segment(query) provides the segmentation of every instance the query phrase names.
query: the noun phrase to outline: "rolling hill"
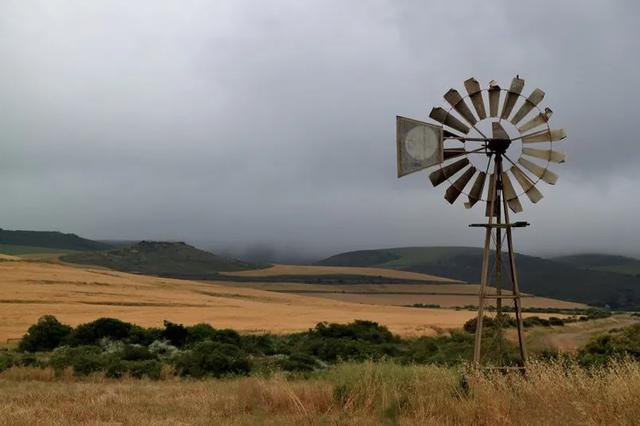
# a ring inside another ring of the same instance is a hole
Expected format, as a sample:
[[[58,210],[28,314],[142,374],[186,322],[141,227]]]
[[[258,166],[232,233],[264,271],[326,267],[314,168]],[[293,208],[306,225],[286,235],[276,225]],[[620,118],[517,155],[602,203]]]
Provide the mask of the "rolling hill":
[[[580,254],[576,255],[565,256],[553,258],[553,260],[569,264],[582,269],[586,269],[613,272],[637,276],[640,277],[640,260],[634,258],[616,255],[594,254]]]
[[[631,275],[605,270],[584,269],[565,261],[550,260],[532,256],[518,254],[516,258],[522,291],[540,296],[556,298],[600,306],[608,305],[615,308],[640,305],[640,278]],[[318,265],[349,266],[368,266],[397,269],[443,276],[470,282],[477,282],[480,276],[481,256],[482,252],[481,248],[461,247],[408,247],[348,252],[333,256],[319,262]]]
[[[230,258],[222,257],[209,252],[198,249],[182,242],[165,242],[143,241],[133,245],[105,251],[84,252],[65,255],[59,259],[64,262],[87,265],[101,266],[118,271],[175,278],[206,280],[217,279],[220,272],[250,270],[266,266],[253,264]]]
[[[63,233],[55,231],[38,231],[16,230],[8,230],[0,229],[0,252],[7,254],[18,254],[40,252],[81,251],[96,250],[105,250],[112,247],[107,244],[83,238],[71,233]]]

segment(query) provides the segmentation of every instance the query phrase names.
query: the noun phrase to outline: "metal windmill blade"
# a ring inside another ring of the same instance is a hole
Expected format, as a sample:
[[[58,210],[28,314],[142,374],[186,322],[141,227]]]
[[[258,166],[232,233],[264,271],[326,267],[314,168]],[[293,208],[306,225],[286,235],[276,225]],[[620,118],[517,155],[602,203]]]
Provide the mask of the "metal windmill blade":
[[[468,195],[468,202],[465,203],[465,208],[470,209],[481,199],[484,186],[486,178],[486,172],[480,172],[477,177],[473,185],[471,190]]]
[[[476,79],[472,77],[464,82],[465,88],[470,98],[478,116],[481,121],[487,117],[484,102],[482,95],[482,91],[479,83]]]
[[[467,153],[466,152],[465,148],[447,148],[443,150],[443,154],[444,158],[445,161],[449,159],[465,155]]]
[[[490,117],[498,117],[498,111],[500,95],[500,91],[501,91],[500,87],[496,81],[492,80],[489,84],[489,89],[488,89]]]
[[[436,170],[429,175],[429,179],[434,187],[438,186],[449,178],[453,176],[465,167],[470,163],[467,158],[463,158],[453,163],[441,168]]]
[[[545,108],[545,111],[538,114],[530,120],[518,128],[518,130],[521,134],[529,130],[533,129],[542,125],[546,124],[552,116],[553,112],[550,108]]]
[[[550,129],[528,135],[522,136],[522,143],[530,143],[549,142],[553,142],[560,141],[566,138],[566,133],[564,129]]]
[[[502,176],[502,183],[504,191],[504,196],[510,209],[515,213],[523,212],[523,209],[515,190],[511,182],[507,173],[503,171]]]
[[[510,122],[514,125],[517,126],[520,121],[542,101],[544,97],[545,93],[540,89],[536,88],[529,96],[525,101],[518,111],[516,112]]]
[[[519,164],[531,173],[547,183],[553,185],[557,182],[558,178],[557,174],[530,161],[525,158],[520,157],[517,162]]]
[[[452,88],[444,95],[444,99],[452,106],[454,110],[460,114],[470,126],[474,126],[477,121],[473,114],[461,96],[458,91]]]
[[[491,216],[495,217],[500,208],[495,195],[496,191],[496,183],[497,177],[496,173],[491,173],[489,180],[488,190],[486,203],[485,208],[485,216],[489,217]],[[493,204],[493,214],[491,211],[491,207]]]
[[[492,131],[493,139],[506,140],[510,139],[508,134],[504,128],[500,123],[501,122],[492,122]]]
[[[541,200],[543,196],[532,181],[526,175],[521,169],[514,165],[511,169],[512,173],[525,193],[532,203],[536,203]]]
[[[524,86],[525,81],[517,76],[512,80],[509,90],[508,89],[500,118],[507,119],[511,113],[520,94]]]
[[[466,125],[450,114],[447,111],[440,107],[436,107],[431,110],[429,117],[464,134],[469,133],[470,128]]]
[[[561,152],[550,149],[546,150],[530,148],[522,148],[522,154],[557,163],[564,163],[566,159],[565,154]]]
[[[453,184],[452,183],[446,191],[445,195],[445,199],[452,205],[472,178],[476,172],[476,168],[474,166],[470,166]]]

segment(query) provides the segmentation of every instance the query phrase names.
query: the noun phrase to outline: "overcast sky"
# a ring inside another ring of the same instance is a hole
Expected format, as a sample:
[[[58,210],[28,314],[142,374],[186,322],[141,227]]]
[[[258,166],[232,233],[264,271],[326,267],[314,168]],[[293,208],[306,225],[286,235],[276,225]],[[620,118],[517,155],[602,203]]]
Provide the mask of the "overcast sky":
[[[553,126],[566,128],[569,137],[561,143],[568,156],[567,163],[555,169],[561,176],[556,187],[541,186],[545,198],[535,206],[523,199],[525,211],[515,218],[532,222],[534,227],[517,232],[516,248],[526,253],[551,254],[583,250],[640,255],[638,114],[640,49],[639,1],[442,2],[438,1],[47,1],[0,0],[0,227],[7,229],[57,230],[100,239],[181,239],[240,254],[258,251],[319,256],[347,250],[412,245],[481,245],[482,231],[465,226],[484,219],[481,206],[467,212],[460,201],[452,207],[443,198],[444,188],[432,188],[425,172],[396,179],[395,114],[426,120],[430,107],[443,104],[442,94],[474,75],[484,86],[493,78],[506,87],[516,73],[526,80],[525,93],[538,86],[547,92],[543,104],[554,109]]]

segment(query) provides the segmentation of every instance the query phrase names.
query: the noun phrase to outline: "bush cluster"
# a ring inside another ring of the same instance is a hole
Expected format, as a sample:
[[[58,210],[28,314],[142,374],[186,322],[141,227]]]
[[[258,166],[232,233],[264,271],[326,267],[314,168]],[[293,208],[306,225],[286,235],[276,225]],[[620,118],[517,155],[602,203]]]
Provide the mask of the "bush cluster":
[[[74,374],[83,375],[101,372],[108,377],[117,378],[121,376],[159,378],[165,365],[179,375],[199,378],[207,376],[218,377],[249,374],[254,369],[279,370],[307,374],[324,368],[329,364],[345,361],[361,361],[391,358],[404,363],[434,363],[448,365],[470,358],[473,345],[473,336],[462,332],[444,336],[401,339],[383,326],[371,321],[357,320],[348,324],[319,323],[309,331],[282,336],[270,335],[242,335],[231,329],[217,329],[207,324],[187,326],[165,321],[163,328],[144,328],[112,318],[102,318],[73,328],[63,324],[53,317],[47,315],[30,328],[19,345],[22,355],[15,354],[11,357],[0,357],[0,370],[15,365],[24,365],[29,357],[43,366],[50,366],[58,372],[72,367]]]
[[[625,358],[631,358],[636,360],[640,360],[640,324],[636,324],[623,329],[614,329],[603,335],[596,337],[586,344],[578,353],[578,362],[582,365],[586,367],[602,366]]]
[[[476,318],[465,323],[463,331],[432,337],[401,339],[380,324],[370,321],[357,320],[348,324],[319,323],[309,331],[285,335],[242,335],[233,330],[215,328],[207,324],[185,325],[165,321],[162,328],[144,328],[112,318],[103,318],[73,327],[60,323],[54,316],[44,316],[30,328],[18,345],[19,352],[0,352],[0,371],[15,366],[49,366],[60,372],[70,367],[77,376],[101,372],[106,376],[116,378],[126,376],[156,379],[162,376],[164,369],[170,369],[179,375],[197,378],[246,375],[256,370],[268,372],[278,370],[308,374],[337,362],[390,359],[403,363],[452,365],[472,358]],[[640,326],[610,333],[589,343],[578,355],[582,365],[600,364],[617,357],[630,356],[640,359]],[[512,316],[504,314],[494,318],[484,317],[483,346],[487,355],[486,361],[517,362],[515,346],[495,331],[499,325],[504,328],[516,326]],[[568,320],[554,317],[545,319],[535,316],[524,319],[525,327],[562,325]],[[568,321],[579,320],[575,316]]]
[[[523,318],[523,327],[528,328],[538,326],[546,327],[557,326],[563,326],[569,323],[580,321],[585,321],[591,319],[605,318],[611,315],[610,311],[603,313],[596,313],[594,317],[584,316],[577,317],[573,316],[562,318],[552,316],[547,319],[536,316],[531,316]],[[483,329],[489,330],[498,328],[498,326],[505,328],[516,327],[517,323],[515,318],[506,314],[502,314],[494,317],[483,316]],[[466,322],[462,328],[469,333],[475,333],[476,328],[477,318],[474,317]]]

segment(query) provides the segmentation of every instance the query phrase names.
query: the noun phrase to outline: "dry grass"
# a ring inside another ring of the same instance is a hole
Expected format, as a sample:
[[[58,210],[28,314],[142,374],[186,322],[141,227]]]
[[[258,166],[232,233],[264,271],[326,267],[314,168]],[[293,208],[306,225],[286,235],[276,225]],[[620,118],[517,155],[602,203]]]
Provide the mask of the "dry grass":
[[[73,267],[65,265],[28,261],[0,262],[0,342],[21,337],[29,326],[44,314],[52,314],[63,322],[73,325],[94,320],[99,317],[111,316],[143,326],[161,326],[164,319],[185,324],[206,322],[218,327],[228,327],[244,332],[265,332],[284,333],[305,330],[322,321],[346,323],[358,319],[372,320],[387,325],[393,332],[406,336],[437,334],[434,329],[457,328],[473,316],[473,312],[438,309],[422,309],[347,303],[320,298],[263,291],[249,288],[230,287],[215,283],[206,283],[129,274],[93,268]]]
[[[0,415],[5,425],[62,424],[79,425],[116,424],[120,425],[301,424],[369,425],[374,424],[459,425],[585,425],[634,425],[640,417],[640,365],[629,362],[591,373],[575,368],[567,368],[556,365],[533,364],[526,378],[517,373],[505,375],[496,372],[484,374],[468,372],[463,386],[460,372],[433,366],[405,367],[389,363],[342,364],[315,380],[287,380],[281,376],[266,378],[255,377],[224,380],[186,381],[171,379],[159,382],[130,380],[110,381],[98,377],[82,380],[66,376],[60,378],[23,375],[19,377],[9,371],[0,375]]]

